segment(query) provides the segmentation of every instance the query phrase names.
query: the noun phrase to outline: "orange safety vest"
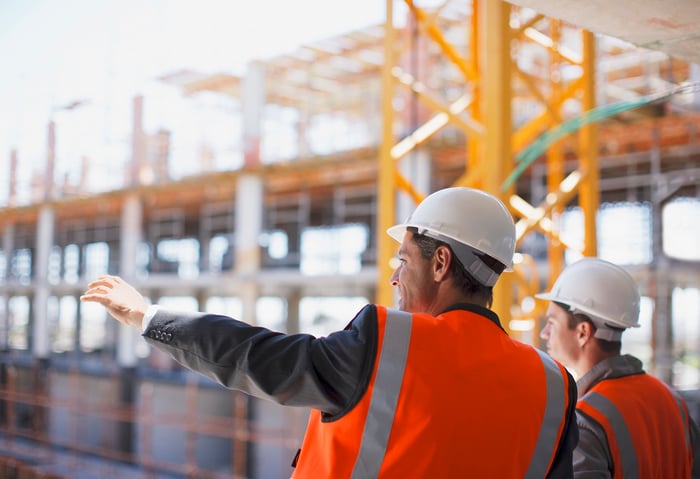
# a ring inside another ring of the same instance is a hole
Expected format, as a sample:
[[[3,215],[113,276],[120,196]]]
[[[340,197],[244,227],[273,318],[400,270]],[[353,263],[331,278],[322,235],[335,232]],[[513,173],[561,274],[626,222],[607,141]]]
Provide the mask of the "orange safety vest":
[[[578,400],[577,408],[601,425],[606,434],[613,463],[612,478],[632,478],[636,479],[655,478],[690,478],[693,458],[690,440],[690,428],[688,411],[685,402],[663,382],[648,374],[642,373],[623,377],[606,379],[597,384]]]
[[[322,420],[321,411],[312,410],[303,444],[292,477],[297,479],[312,478],[466,478],[544,478],[551,467],[563,433],[569,401],[567,377],[564,369],[541,351],[510,338],[492,321],[478,314],[463,310],[453,310],[435,317],[424,314],[413,314],[377,307],[378,325],[378,342],[375,362],[369,385],[358,403],[344,416],[332,421]]]

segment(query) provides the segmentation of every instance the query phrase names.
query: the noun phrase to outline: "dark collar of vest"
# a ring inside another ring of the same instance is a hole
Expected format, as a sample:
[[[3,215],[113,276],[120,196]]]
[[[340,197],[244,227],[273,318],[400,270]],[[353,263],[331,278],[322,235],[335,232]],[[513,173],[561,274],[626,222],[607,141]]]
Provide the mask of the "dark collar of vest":
[[[489,309],[475,304],[465,303],[458,303],[449,307],[441,313],[441,314],[456,310],[466,310],[485,317],[497,325],[501,329],[505,332],[496,313]]]

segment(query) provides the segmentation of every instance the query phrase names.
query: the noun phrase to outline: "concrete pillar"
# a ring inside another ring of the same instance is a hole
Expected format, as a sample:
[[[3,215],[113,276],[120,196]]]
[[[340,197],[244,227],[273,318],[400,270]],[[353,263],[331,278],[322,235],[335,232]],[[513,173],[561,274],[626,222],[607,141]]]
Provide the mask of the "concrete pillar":
[[[238,182],[236,203],[235,246],[235,267],[237,274],[244,276],[248,274],[254,275],[260,268],[261,250],[258,239],[262,230],[263,206],[263,185],[261,177],[254,175],[241,175]],[[243,283],[238,292],[242,302],[242,320],[251,323],[255,322],[256,303],[259,295],[259,286],[254,278]]]
[[[141,171],[146,163],[146,137],[143,128],[143,96],[136,96],[133,100],[133,104],[131,148],[131,161],[128,169],[126,182],[127,186],[135,186],[141,183],[140,178]]]
[[[121,219],[120,254],[120,276],[132,284],[136,276],[136,258],[141,237],[142,207],[138,194],[132,194],[124,199]],[[117,355],[119,365],[123,367],[136,367],[138,359],[135,352],[135,345],[140,333],[137,329],[120,324]]]
[[[690,64],[690,81],[691,83],[700,81],[700,65],[696,64]],[[700,91],[695,91],[693,94],[693,101],[692,103],[695,110],[700,110]]]
[[[34,360],[32,371],[33,394],[38,398],[46,398],[48,394],[48,370],[51,350],[48,311],[48,302],[51,292],[48,276],[48,269],[49,257],[54,238],[54,231],[55,213],[52,206],[44,203],[40,208],[38,218],[35,255],[32,262],[34,281],[34,296],[32,302],[31,314],[32,340],[31,346]],[[45,432],[47,421],[47,411],[45,407],[37,405],[33,408],[32,419],[32,430],[36,433],[41,434]]]
[[[8,223],[4,225],[2,240],[2,250],[4,254],[6,262],[6,270],[4,283],[7,284],[10,282],[11,268],[11,259],[13,255],[14,245],[14,223]],[[2,290],[3,304],[2,313],[0,324],[0,351],[5,351],[9,349],[9,341],[10,295],[6,288]]]
[[[286,296],[286,332],[289,334],[296,334],[300,332],[300,303],[302,295],[299,290],[294,290]]]
[[[652,371],[655,375],[668,384],[672,384],[673,376],[673,334],[671,308],[672,302],[671,297],[672,291],[667,271],[670,267],[668,259],[663,250],[663,220],[662,210],[667,198],[663,190],[665,185],[655,183],[652,187],[652,213],[653,257],[651,265],[651,276],[654,286],[652,290],[654,302],[654,309],[652,317]],[[659,130],[653,129],[653,147],[651,151],[651,172],[654,177],[661,177],[661,156]]]
[[[17,175],[18,155],[16,149],[12,149],[10,156],[9,183],[8,188],[9,186],[8,202],[8,206],[12,207],[17,204]]]
[[[47,158],[44,181],[44,200],[47,201],[53,198],[54,184],[55,158],[56,135],[55,134],[55,123],[51,120],[48,125],[47,142]]]
[[[128,282],[133,283],[136,277],[136,259],[139,244],[141,239],[142,209],[140,198],[134,193],[126,197],[122,206],[119,263],[120,276]],[[138,365],[138,358],[136,354],[136,345],[140,335],[140,330],[135,328],[119,324],[117,351],[117,360],[120,367],[119,386],[119,399],[122,407],[129,407],[135,404],[138,390],[136,369]],[[134,423],[130,421],[123,421],[118,423],[118,446],[120,451],[128,454],[134,452]]]
[[[246,73],[242,80],[241,91],[241,103],[243,130],[244,162],[244,167],[255,167],[261,163],[260,153],[261,131],[263,109],[265,102],[265,89],[266,73],[264,64],[256,62],[250,62]]]
[[[48,268],[50,252],[53,244],[54,230],[54,209],[48,204],[41,206],[38,218],[35,258],[33,262],[34,276],[34,293],[32,323],[33,335],[33,356],[38,359],[47,359],[50,354],[50,348],[48,324],[48,313],[47,304],[51,292],[48,280]]]

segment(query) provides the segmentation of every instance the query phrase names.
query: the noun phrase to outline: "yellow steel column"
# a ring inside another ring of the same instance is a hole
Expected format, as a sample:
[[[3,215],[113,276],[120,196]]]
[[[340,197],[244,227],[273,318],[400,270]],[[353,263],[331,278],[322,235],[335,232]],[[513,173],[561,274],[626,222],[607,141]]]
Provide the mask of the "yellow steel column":
[[[472,134],[468,134],[466,139],[467,143],[467,172],[470,176],[472,180],[467,186],[482,188],[481,178],[476,175],[472,174],[472,172],[478,171],[479,162],[482,158],[481,152],[482,148],[482,137]],[[469,52],[470,56],[469,60],[472,66],[472,71],[478,71],[479,59],[479,37],[481,33],[479,13],[479,1],[473,0],[472,4],[471,27],[469,35]],[[481,96],[482,89],[479,81],[473,81],[472,89],[472,93],[475,99],[471,104],[469,110],[472,118],[477,122],[481,123],[483,120],[481,113],[481,102],[477,100]]]
[[[510,46],[511,38],[509,24],[510,4],[502,1],[488,0],[474,0],[478,5],[480,45],[480,62],[479,77],[482,106],[481,110],[483,117],[485,129],[481,160],[484,175],[483,188],[489,192],[498,196],[503,200],[509,197],[512,190],[501,192],[501,185],[513,167],[512,149],[511,90],[511,59]],[[511,307],[513,299],[512,278],[507,273],[502,275],[494,289],[494,298],[493,309],[499,316],[504,327],[508,330],[511,314]]]
[[[384,61],[382,69],[382,141],[380,149],[378,188],[377,236],[377,260],[378,278],[375,303],[387,306],[393,306],[393,289],[389,282],[393,271],[388,260],[393,257],[398,247],[395,241],[386,234],[386,230],[395,223],[396,207],[396,197],[395,166],[391,151],[395,141],[393,132],[394,116],[393,104],[394,92],[394,81],[392,76],[395,60],[395,32],[393,24],[393,0],[386,0],[386,12],[384,42]]]
[[[552,19],[550,23],[551,36],[554,47],[550,51],[550,69],[551,107],[561,116],[562,102],[562,92],[561,56],[559,51],[561,32],[560,21]],[[561,214],[564,208],[562,204],[558,204],[553,207],[551,212],[553,228],[555,234],[551,236],[548,245],[548,251],[549,287],[558,276],[563,267],[564,259],[564,247],[559,238],[559,229]],[[564,167],[564,152],[561,142],[557,142],[549,147],[547,154],[547,171],[546,175],[548,191],[556,191],[564,178],[565,174]],[[551,124],[555,124],[556,119],[552,118]]]
[[[582,209],[584,217],[584,240],[583,255],[588,256],[597,256],[597,239],[596,216],[600,203],[599,180],[598,129],[596,122],[586,125],[581,129],[579,139],[580,163],[584,176],[579,192],[579,204]],[[582,107],[583,111],[589,111],[595,107],[595,38],[593,33],[583,30],[583,84]]]

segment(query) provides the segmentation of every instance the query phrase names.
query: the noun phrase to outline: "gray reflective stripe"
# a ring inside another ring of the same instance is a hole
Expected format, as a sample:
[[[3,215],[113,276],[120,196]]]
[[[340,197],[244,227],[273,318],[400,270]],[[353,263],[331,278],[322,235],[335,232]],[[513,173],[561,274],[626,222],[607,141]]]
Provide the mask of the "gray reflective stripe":
[[[559,436],[559,426],[564,418],[567,405],[566,398],[566,392],[568,388],[567,382],[558,365],[545,353],[536,348],[544,367],[546,382],[546,402],[544,415],[535,449],[525,479],[545,478],[553,456],[557,448]]]
[[[351,479],[370,478],[377,477],[384,458],[388,441],[394,418],[395,410],[404,374],[412,326],[412,317],[410,313],[394,310],[387,310],[387,316],[383,340],[371,399],[358,455],[351,475]]]
[[[623,468],[619,477],[625,477],[634,478],[639,477],[638,470],[638,461],[631,435],[624,419],[618,408],[606,397],[596,392],[589,392],[583,396],[580,400],[585,402],[605,416],[609,422],[614,432],[614,439],[620,452],[622,464],[614,466]]]
[[[683,401],[677,392],[673,390],[670,386],[662,382],[674,399],[680,411],[680,414],[682,419],[685,436],[686,451],[690,450],[690,432],[689,421],[684,406]]]

